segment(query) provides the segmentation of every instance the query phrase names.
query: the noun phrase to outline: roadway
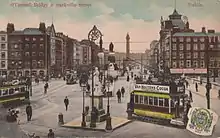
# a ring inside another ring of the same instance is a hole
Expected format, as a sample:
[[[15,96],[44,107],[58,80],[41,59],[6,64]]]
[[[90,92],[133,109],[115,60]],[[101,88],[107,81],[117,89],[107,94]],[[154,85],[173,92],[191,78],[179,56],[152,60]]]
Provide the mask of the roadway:
[[[178,138],[195,138],[199,137],[186,130],[177,128],[169,127],[153,124],[137,121],[135,121],[112,132],[113,133],[109,133],[94,131],[87,131],[83,130],[62,128],[58,126],[58,119],[57,117],[60,112],[63,113],[65,122],[68,122],[72,120],[81,116],[82,112],[82,93],[80,88],[78,84],[72,85],[65,85],[65,82],[61,80],[51,81],[49,84],[49,90],[47,95],[43,95],[43,84],[40,84],[33,89],[33,95],[32,99],[34,108],[33,113],[33,119],[30,123],[26,121],[26,116],[23,108],[21,114],[19,117],[21,121],[20,127],[26,132],[30,133],[34,132],[42,137],[47,135],[49,127],[54,130],[57,137],[75,137],[77,136],[84,137],[88,136],[93,137],[106,137],[125,138],[123,137],[132,138],[138,137],[143,138],[161,137]],[[115,91],[124,86],[126,90],[125,96],[122,100],[122,103],[117,103],[116,97],[110,98],[110,112],[112,116],[127,117],[126,110],[127,103],[129,100],[129,95],[128,91],[132,89],[132,82],[126,82],[126,78],[120,79],[115,83]],[[193,96],[194,101],[192,106],[206,107],[205,97],[194,93],[192,86]],[[217,112],[218,115],[220,115],[220,110],[219,103],[220,105],[220,100],[216,99],[212,99],[211,104],[212,109]],[[70,103],[69,110],[65,111],[63,100],[64,100],[65,96],[68,96]],[[215,131],[212,137],[216,138],[220,136],[220,122],[216,126]],[[89,97],[86,97],[86,105],[89,105]],[[106,107],[107,97],[104,101],[104,108]]]

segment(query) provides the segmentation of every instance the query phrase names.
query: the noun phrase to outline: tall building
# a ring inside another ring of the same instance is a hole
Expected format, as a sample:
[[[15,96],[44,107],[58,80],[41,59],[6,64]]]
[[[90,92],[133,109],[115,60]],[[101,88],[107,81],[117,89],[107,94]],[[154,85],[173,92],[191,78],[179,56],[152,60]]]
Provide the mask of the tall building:
[[[155,40],[153,40],[150,45],[150,54],[149,52],[150,58],[150,65],[152,69],[158,69],[159,65],[159,41]]]
[[[0,31],[0,53],[1,51],[0,55],[1,53],[0,60],[0,75],[7,75],[8,65],[8,46],[7,42],[8,42],[7,32],[3,31]]]
[[[32,68],[32,75],[39,75],[41,76],[48,75],[50,62],[50,39],[49,35],[46,34],[46,28],[44,23],[40,23],[38,28],[26,28],[23,30],[15,30],[14,28],[14,24],[8,24],[7,26],[8,40],[8,66],[9,76],[18,76],[23,75],[27,76],[30,75],[30,71]]]
[[[127,32],[126,39],[126,59],[129,59],[130,57],[130,37],[128,33]]]
[[[65,61],[66,69],[71,70],[75,69],[74,68],[74,52],[75,54],[74,47],[74,39],[68,37],[67,40],[65,53],[66,57]]]

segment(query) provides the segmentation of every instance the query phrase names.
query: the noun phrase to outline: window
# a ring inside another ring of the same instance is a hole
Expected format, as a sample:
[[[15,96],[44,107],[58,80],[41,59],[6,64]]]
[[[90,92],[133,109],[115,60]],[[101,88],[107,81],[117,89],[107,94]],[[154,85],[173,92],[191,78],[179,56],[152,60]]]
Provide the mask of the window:
[[[198,50],[198,45],[197,44],[193,44],[193,48],[194,50]]]
[[[200,38],[201,43],[202,42],[206,41],[205,40],[204,37]]]
[[[6,62],[5,61],[1,61],[1,67],[4,68],[6,67]]]
[[[191,41],[191,38],[189,37],[187,37],[186,41],[189,42]]]
[[[158,106],[158,97],[154,97],[154,105]]]
[[[185,53],[181,52],[178,54],[180,55],[180,59],[183,59],[184,58],[184,54]]]
[[[194,68],[198,67],[198,62],[197,61],[193,61],[193,66]]]
[[[43,49],[44,48],[44,44],[40,44],[40,48]]]
[[[187,60],[186,63],[186,67],[189,67],[187,68],[191,67],[191,60]]]
[[[172,38],[172,41],[175,42],[176,42],[176,38]]]
[[[1,38],[1,41],[6,41],[6,39],[3,35]]]
[[[182,38],[181,36],[179,39],[180,42],[183,42],[184,40],[183,36]]]
[[[183,44],[179,44],[179,50],[184,50],[184,48]]]
[[[44,54],[45,53],[41,52],[40,51],[39,56],[44,56]]]
[[[191,53],[189,52],[186,53],[186,58],[189,59],[191,58]]]
[[[38,46],[35,44],[33,44],[32,47],[34,49]]]
[[[159,106],[165,106],[163,105],[164,103],[164,99],[163,98],[159,98],[158,100],[159,102]]]
[[[25,41],[29,41],[30,40],[27,36],[25,39]]]
[[[143,104],[144,100],[143,102],[144,98],[143,96],[139,96],[140,98],[140,104]]]
[[[9,89],[9,95],[15,94],[13,93],[15,92],[13,88]]]
[[[172,52],[172,56],[175,60],[176,58],[176,52]]]
[[[139,96],[137,95],[135,95],[135,103],[139,103]]]
[[[40,67],[44,67],[44,63],[41,59],[41,61],[39,61],[39,65]]]
[[[204,59],[205,55],[205,53],[204,52],[200,52],[200,58],[203,59]]]
[[[149,97],[149,105],[153,105],[153,97]]]
[[[186,46],[186,50],[191,50],[191,44],[187,44]]]
[[[198,58],[198,52],[194,52],[193,54],[193,58]]]
[[[144,98],[144,104],[148,104],[148,97],[146,95]]]
[[[172,50],[177,50],[176,44],[173,44],[172,46]]]
[[[36,56],[36,53],[34,52],[32,52],[32,56]]]
[[[175,68],[177,67],[177,65],[176,61],[172,61],[172,67]]]
[[[199,40],[197,38],[193,38],[193,41],[196,42]]]
[[[164,106],[169,107],[169,99],[165,98],[164,101]]]
[[[4,44],[1,44],[1,48],[2,50],[6,49],[6,44],[2,43]]]
[[[6,58],[6,53],[5,52],[1,52],[1,58],[4,59]]]
[[[37,67],[37,63],[36,60],[33,60],[32,63],[33,68],[36,68]]]
[[[2,90],[2,95],[4,96],[8,95],[8,89],[4,89],[6,90]]]
[[[17,49],[18,48],[18,44],[14,44],[14,48]]]
[[[36,41],[36,39],[37,38],[33,37],[33,41]]]
[[[25,62],[25,67],[28,68],[30,67],[30,62]]]
[[[200,61],[200,67],[203,68],[205,67],[205,62],[204,61]]]
[[[25,52],[25,56],[29,56],[29,52]]]
[[[25,48],[29,48],[29,44],[25,44]]]
[[[179,65],[181,68],[184,67],[184,61],[182,59],[180,62],[179,60]]]
[[[40,38],[40,41],[43,41],[44,39],[45,38]]]
[[[205,44],[200,44],[200,50],[205,50]]]

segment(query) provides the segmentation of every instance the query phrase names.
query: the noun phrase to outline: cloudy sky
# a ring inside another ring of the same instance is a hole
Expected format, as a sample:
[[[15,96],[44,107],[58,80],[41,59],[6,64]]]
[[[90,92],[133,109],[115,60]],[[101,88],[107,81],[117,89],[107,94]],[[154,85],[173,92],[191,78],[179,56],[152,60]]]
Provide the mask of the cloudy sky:
[[[160,17],[162,16],[166,19],[173,11],[175,3],[174,0],[35,0],[38,4],[41,2],[48,5],[44,7],[37,7],[33,5],[34,0],[1,0],[0,9],[0,29],[5,30],[7,22],[11,22],[15,24],[15,29],[22,29],[26,27],[38,27],[39,22],[44,22],[48,25],[50,25],[52,21],[52,15],[56,31],[63,32],[69,36],[79,40],[87,38],[89,30],[96,24],[103,34],[104,46],[107,48],[111,40],[114,44],[116,51],[125,52],[125,37],[128,31],[132,40],[131,48],[131,52],[144,52],[145,49],[148,48],[151,41],[156,39],[157,40],[159,36],[160,22]],[[216,31],[220,31],[220,0],[176,0],[177,11],[183,15],[185,15],[189,18],[190,27],[198,31],[204,26],[210,29],[215,29]],[[86,4],[88,5],[80,6],[59,7],[55,4],[64,4],[62,3],[70,4],[72,2],[76,4]],[[200,2],[200,6],[194,7],[191,4],[196,2]],[[25,4],[32,3],[25,6],[17,5],[22,3]],[[53,6],[50,5],[52,2]]]

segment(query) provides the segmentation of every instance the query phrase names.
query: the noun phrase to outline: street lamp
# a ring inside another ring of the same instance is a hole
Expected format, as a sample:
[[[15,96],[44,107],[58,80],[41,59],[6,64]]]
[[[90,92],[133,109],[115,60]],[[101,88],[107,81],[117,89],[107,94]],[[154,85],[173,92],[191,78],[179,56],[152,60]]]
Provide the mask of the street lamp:
[[[102,36],[102,32],[101,34],[100,29],[99,31],[95,25],[94,25],[92,29],[90,31],[88,35],[89,43],[90,41],[91,51],[91,58],[92,74],[92,105],[91,118],[90,127],[94,128],[95,126],[96,128],[96,114],[94,108],[94,72],[93,68],[94,62],[94,50],[92,44],[92,42],[94,42]]]
[[[85,114],[85,98],[86,84],[84,83],[81,84],[83,95],[83,107],[82,120],[81,125],[82,127],[86,127]]]
[[[212,48],[215,46],[213,45],[209,45],[209,37],[207,36],[205,40],[206,44],[206,53],[205,51],[206,55],[206,62],[207,74],[207,78],[206,91],[207,105],[207,109],[210,109],[210,93],[211,85],[209,77],[209,62],[210,58],[209,51],[210,53],[210,48]]]
[[[216,82],[217,68],[216,70],[217,66],[217,62],[215,58],[214,62],[214,66],[213,75],[213,82]]]

